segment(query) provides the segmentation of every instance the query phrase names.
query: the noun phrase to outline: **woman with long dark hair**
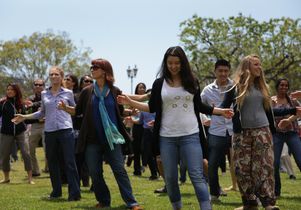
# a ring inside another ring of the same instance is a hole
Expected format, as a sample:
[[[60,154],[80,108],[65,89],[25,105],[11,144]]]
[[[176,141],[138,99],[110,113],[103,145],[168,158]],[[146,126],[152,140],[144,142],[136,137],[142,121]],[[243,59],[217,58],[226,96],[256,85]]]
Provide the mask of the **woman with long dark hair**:
[[[141,174],[141,145],[143,133],[143,125],[141,124],[134,124],[132,128],[132,133],[133,139],[132,143],[134,155],[134,170],[133,174],[137,176],[140,176]],[[142,95],[146,93],[146,85],[143,83],[138,83],[135,89],[135,94],[138,95]]]
[[[274,163],[275,185],[275,194],[278,198],[281,193],[281,185],[280,172],[279,170],[281,154],[283,147],[284,143],[286,143],[290,151],[293,155],[299,169],[301,170],[301,142],[299,138],[299,128],[296,119],[292,121],[283,128],[279,128],[278,124],[281,120],[286,118],[289,116],[275,116],[276,126],[276,131],[273,135],[274,153]],[[297,101],[290,98],[288,94],[289,88],[289,81],[286,79],[279,79],[276,83],[275,87],[278,94],[272,97],[272,106],[275,108],[290,108],[298,106]]]
[[[79,90],[82,91],[82,89],[92,84],[93,83],[93,79],[92,79],[91,75],[87,74],[85,75],[80,78],[79,85]]]
[[[216,114],[231,118],[233,112],[229,109],[214,108],[201,103],[199,83],[193,74],[186,55],[181,47],[177,46],[175,47],[170,47],[166,52],[164,56],[159,74],[160,78],[153,83],[151,95],[148,104],[132,100],[126,95],[118,97],[119,103],[127,104],[142,111],[156,113],[154,128],[154,132],[155,144],[157,144],[157,155],[161,155],[163,166],[167,191],[169,198],[174,210],[178,210],[182,209],[182,205],[181,196],[178,183],[178,161],[181,160],[186,165],[199,202],[200,209],[205,210],[212,209],[209,197],[207,184],[203,175],[203,153],[200,142],[200,132],[203,132],[199,115],[200,112],[211,115]]]
[[[15,114],[25,114],[25,107],[23,103],[21,90],[17,84],[8,84],[6,90],[6,95],[0,102],[0,116],[2,116],[1,139],[1,151],[0,155],[2,158],[3,163],[2,168],[4,175],[4,180],[0,181],[0,183],[10,183],[10,155],[12,148],[16,143],[20,149],[24,163],[25,169],[28,175],[28,184],[35,184],[32,180],[32,168],[30,156],[29,151],[29,147],[28,142],[25,141],[25,133],[26,127],[25,123],[21,123],[16,125],[11,121],[14,117]]]

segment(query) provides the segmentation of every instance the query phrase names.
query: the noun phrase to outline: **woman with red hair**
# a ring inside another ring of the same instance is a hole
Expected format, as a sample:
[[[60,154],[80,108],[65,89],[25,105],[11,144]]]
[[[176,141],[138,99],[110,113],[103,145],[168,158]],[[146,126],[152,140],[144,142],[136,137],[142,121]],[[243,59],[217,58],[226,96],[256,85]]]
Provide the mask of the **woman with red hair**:
[[[103,175],[103,169],[102,165],[105,158],[111,167],[119,188],[121,196],[129,209],[136,210],[142,209],[137,202],[133,195],[130,181],[124,166],[124,159],[122,153],[127,151],[122,151],[122,145],[131,140],[123,124],[121,116],[124,110],[122,105],[117,105],[117,95],[121,94],[121,91],[113,85],[114,79],[113,69],[109,61],[101,59],[92,60],[91,73],[94,80],[93,84],[83,89],[80,95],[75,109],[71,106],[61,103],[59,107],[70,114],[83,115],[83,119],[78,139],[77,148],[77,153],[84,153],[89,172],[91,177],[95,195],[98,202],[96,208],[110,207],[111,203],[111,198],[109,189],[105,182]]]
[[[6,95],[0,102],[0,116],[2,116],[1,139],[2,142],[0,154],[2,158],[3,163],[2,168],[4,175],[4,179],[0,183],[4,184],[6,183],[10,183],[10,154],[13,146],[16,142],[21,151],[22,157],[24,161],[25,170],[27,171],[28,175],[28,184],[35,184],[32,180],[32,167],[29,152],[28,144],[25,140],[25,133],[26,127],[25,123],[21,123],[16,125],[11,121],[14,117],[14,115],[20,113],[25,114],[25,108],[22,99],[22,94],[20,89],[17,84],[8,84],[6,90]]]

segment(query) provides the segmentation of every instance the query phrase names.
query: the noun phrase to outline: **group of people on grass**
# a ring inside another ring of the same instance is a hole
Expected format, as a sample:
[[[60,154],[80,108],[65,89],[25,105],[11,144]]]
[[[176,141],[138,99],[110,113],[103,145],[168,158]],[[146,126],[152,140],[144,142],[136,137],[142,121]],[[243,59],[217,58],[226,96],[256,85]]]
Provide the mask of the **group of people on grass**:
[[[69,82],[63,87],[64,72],[62,68],[55,66],[49,69],[50,87],[41,92],[41,106],[36,112],[25,114],[19,91],[11,83],[7,87],[6,97],[1,100],[0,107],[2,118],[2,141],[10,145],[17,139],[22,152],[29,183],[32,183],[32,171],[30,156],[26,150],[24,142],[18,140],[24,133],[26,120],[45,119],[44,127],[46,154],[52,187],[49,199],[55,199],[62,196],[61,171],[59,153],[63,156],[64,166],[68,184],[68,201],[77,201],[81,199],[79,179],[79,168],[76,163],[75,153],[80,155],[86,164],[91,177],[98,208],[110,207],[111,201],[110,192],[103,176],[103,162],[106,161],[112,169],[122,197],[128,208],[136,210],[143,209],[134,198],[130,181],[124,166],[124,154],[128,153],[132,138],[127,131],[123,119],[138,109],[145,129],[150,129],[146,137],[152,136],[151,144],[153,155],[148,155],[144,164],[155,165],[153,157],[159,157],[162,162],[166,190],[173,209],[178,210],[182,209],[182,201],[178,181],[178,167],[179,161],[186,167],[201,209],[212,210],[212,201],[217,200],[223,192],[218,180],[219,159],[225,150],[230,150],[233,182],[235,188],[236,180],[242,198],[243,206],[236,209],[258,209],[258,198],[265,210],[277,210],[276,197],[280,195],[279,163],[283,142],[287,143],[296,160],[298,166],[301,170],[300,154],[301,146],[295,122],[297,115],[301,115],[301,108],[295,105],[287,94],[289,83],[284,79],[276,83],[277,95],[271,99],[261,66],[261,59],[256,55],[248,55],[242,59],[236,71],[236,76],[231,80],[229,76],[231,66],[227,60],[217,60],[215,67],[216,80],[201,91],[198,81],[192,71],[186,55],[180,46],[168,48],[164,55],[158,76],[154,82],[150,93],[137,95],[122,94],[114,84],[114,73],[110,62],[104,59],[93,59],[90,68],[93,82],[78,93],[66,88]],[[1,147],[4,177],[3,183],[9,183],[8,147]],[[204,137],[203,121],[200,116],[201,113],[211,116],[208,140]],[[209,191],[204,171],[207,167],[206,158],[209,162],[208,167]],[[74,126],[77,118],[81,119],[79,125]],[[137,165],[134,173],[142,172]],[[123,105],[130,106],[133,110],[125,109]],[[150,116],[142,113],[156,113]],[[146,98],[148,102],[140,102]],[[155,166],[159,169],[160,165]]]

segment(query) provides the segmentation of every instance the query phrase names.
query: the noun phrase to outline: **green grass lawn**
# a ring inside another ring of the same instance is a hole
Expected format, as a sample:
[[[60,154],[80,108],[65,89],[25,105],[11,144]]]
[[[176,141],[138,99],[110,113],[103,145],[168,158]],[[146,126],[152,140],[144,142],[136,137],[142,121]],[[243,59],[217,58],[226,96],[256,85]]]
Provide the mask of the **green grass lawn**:
[[[11,174],[11,184],[0,184],[0,210],[22,210],[73,209],[77,210],[86,209],[94,209],[95,204],[97,203],[93,193],[89,192],[89,188],[82,188],[82,197],[81,201],[75,202],[67,202],[67,186],[63,186],[63,196],[60,200],[50,201],[46,199],[47,195],[51,192],[49,174],[42,173],[40,177],[34,179],[36,185],[31,185],[27,184],[26,173],[24,170],[23,162],[19,160],[13,164]],[[153,193],[154,189],[162,187],[163,183],[162,179],[155,181],[148,181],[150,174],[148,170],[140,177],[132,176],[133,171],[132,167],[127,167],[135,196],[139,203],[148,210],[165,210],[171,208],[167,195],[159,195]],[[281,174],[282,178],[282,196],[276,203],[284,210],[301,210],[301,175],[294,163],[297,180],[289,180],[287,174]],[[111,209],[125,209],[125,205],[121,198],[116,182],[109,166],[105,164],[104,168],[106,181],[110,189],[112,198]],[[183,209],[186,210],[198,209],[198,203],[190,180],[185,184],[180,186],[182,195]],[[213,205],[213,209],[218,210],[232,210],[241,205],[241,201],[239,192],[234,192],[230,191],[227,197],[221,197],[221,202]],[[226,176],[220,176],[220,180],[222,187],[227,187],[231,184],[228,170]],[[42,149],[38,148],[38,155],[41,167],[45,166],[44,165]],[[0,179],[4,176],[1,174]]]

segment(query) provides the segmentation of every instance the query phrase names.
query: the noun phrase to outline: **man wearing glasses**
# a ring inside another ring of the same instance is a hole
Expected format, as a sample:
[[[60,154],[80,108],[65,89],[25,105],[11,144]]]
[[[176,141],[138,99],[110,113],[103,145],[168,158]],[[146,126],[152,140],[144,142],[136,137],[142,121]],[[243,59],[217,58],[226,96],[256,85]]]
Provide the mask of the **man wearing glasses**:
[[[30,153],[32,165],[32,175],[35,176],[40,176],[40,171],[38,162],[36,156],[36,147],[38,147],[41,139],[44,146],[44,120],[33,119],[31,120],[26,120],[26,123],[31,124],[31,133],[29,137],[29,143]],[[28,113],[33,113],[39,110],[41,105],[41,93],[44,89],[45,88],[45,84],[43,80],[41,79],[35,79],[33,85],[33,89],[34,95],[32,95],[28,98],[29,102],[27,103],[27,107]],[[47,161],[45,156],[45,170],[43,171],[47,172],[48,170]]]

